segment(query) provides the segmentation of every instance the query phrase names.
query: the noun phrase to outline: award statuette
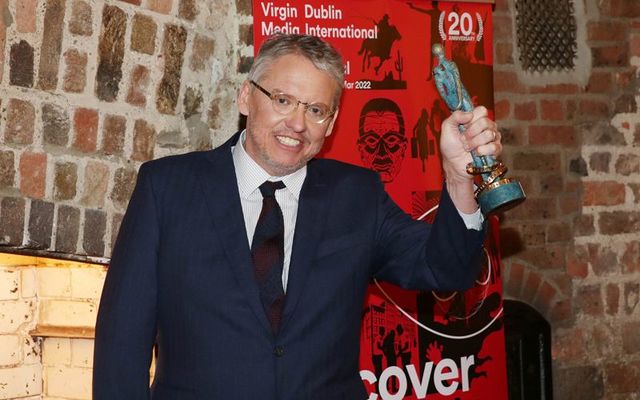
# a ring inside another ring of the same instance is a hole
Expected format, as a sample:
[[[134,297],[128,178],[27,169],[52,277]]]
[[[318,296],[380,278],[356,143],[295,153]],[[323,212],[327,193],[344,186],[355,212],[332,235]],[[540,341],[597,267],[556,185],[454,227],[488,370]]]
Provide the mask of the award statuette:
[[[517,180],[504,177],[508,169],[502,162],[497,162],[493,156],[485,156],[479,155],[472,151],[473,162],[467,166],[467,173],[482,176],[482,182],[475,191],[476,198],[484,215],[509,209],[519,204],[526,199],[523,189]],[[462,84],[457,66],[453,61],[446,59],[444,49],[441,44],[434,44],[432,48],[432,54],[438,58],[439,63],[433,70],[434,81],[439,92],[451,112],[459,110],[469,112],[474,109],[470,96]],[[460,131],[464,133],[464,127],[460,126]]]

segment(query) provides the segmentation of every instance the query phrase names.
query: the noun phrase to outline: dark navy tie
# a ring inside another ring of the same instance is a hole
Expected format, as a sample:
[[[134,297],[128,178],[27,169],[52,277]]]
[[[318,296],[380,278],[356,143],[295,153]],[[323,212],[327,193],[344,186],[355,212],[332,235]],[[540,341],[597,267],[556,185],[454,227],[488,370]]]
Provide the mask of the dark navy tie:
[[[256,279],[259,287],[262,303],[274,333],[277,333],[281,319],[285,296],[282,281],[284,254],[284,224],[282,211],[275,198],[275,191],[285,187],[284,183],[280,181],[274,182],[266,181],[259,188],[263,197],[262,209],[256,227],[251,246],[252,260],[254,264]]]

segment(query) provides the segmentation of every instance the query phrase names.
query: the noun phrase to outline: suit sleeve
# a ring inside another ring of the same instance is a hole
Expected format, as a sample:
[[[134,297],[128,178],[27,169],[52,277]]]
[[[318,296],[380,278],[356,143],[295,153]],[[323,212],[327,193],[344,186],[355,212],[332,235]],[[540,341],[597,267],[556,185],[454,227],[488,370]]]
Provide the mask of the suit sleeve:
[[[156,332],[156,270],[159,235],[158,211],[148,168],[146,164],[140,168],[137,183],[121,226],[108,270],[101,298],[97,321],[94,354],[93,385],[93,400],[145,400],[149,398],[149,372],[152,350]]]
[[[393,202],[382,188],[379,198],[377,221],[376,248],[374,271],[374,276],[379,279],[391,282],[407,289],[422,290],[463,290],[471,287],[480,270],[480,258],[486,227],[480,231],[467,228],[444,187],[442,192],[437,215],[432,225],[412,219]]]

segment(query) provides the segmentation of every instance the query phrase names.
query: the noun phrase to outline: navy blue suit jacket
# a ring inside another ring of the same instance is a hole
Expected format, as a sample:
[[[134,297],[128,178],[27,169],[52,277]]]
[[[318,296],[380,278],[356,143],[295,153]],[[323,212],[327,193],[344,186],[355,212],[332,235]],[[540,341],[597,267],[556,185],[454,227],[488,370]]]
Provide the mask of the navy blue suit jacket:
[[[291,260],[286,302],[279,334],[274,336],[262,307],[255,281],[230,148],[238,139],[237,133],[228,143],[214,150],[164,158],[143,164],[115,245],[102,296],[96,329],[94,369],[94,400],[247,400],[366,399],[366,393],[358,372],[359,332],[364,295],[372,276],[408,288],[453,290],[471,286],[478,272],[483,232],[467,230],[444,189],[434,225],[413,221],[388,198],[376,172],[331,160],[312,160],[308,165],[308,173],[301,192]],[[154,384],[149,388],[148,373],[154,341],[159,345]]]

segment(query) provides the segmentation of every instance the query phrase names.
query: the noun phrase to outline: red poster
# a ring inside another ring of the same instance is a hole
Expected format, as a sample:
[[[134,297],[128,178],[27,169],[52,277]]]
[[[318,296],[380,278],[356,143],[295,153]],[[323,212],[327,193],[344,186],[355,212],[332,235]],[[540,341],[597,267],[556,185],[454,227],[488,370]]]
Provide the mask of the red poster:
[[[459,2],[388,0],[341,0],[273,1],[253,0],[255,49],[268,36],[277,32],[311,34],[324,38],[340,50],[345,62],[345,88],[340,112],[334,132],[327,141],[323,155],[375,170],[379,173],[387,191],[396,202],[416,219],[428,221],[435,215],[443,179],[439,150],[440,122],[450,114],[433,83],[431,71],[438,64],[431,54],[431,44],[442,43],[448,57],[457,63],[464,84],[476,104],[493,110],[492,59],[492,22],[490,5]],[[361,376],[370,393],[369,400],[432,399],[507,399],[504,339],[502,324],[502,296],[497,221],[492,219],[490,233],[485,245],[485,257],[481,276],[477,278],[475,287],[465,292],[442,293],[405,291],[388,284],[372,284],[364,306],[361,333]]]

